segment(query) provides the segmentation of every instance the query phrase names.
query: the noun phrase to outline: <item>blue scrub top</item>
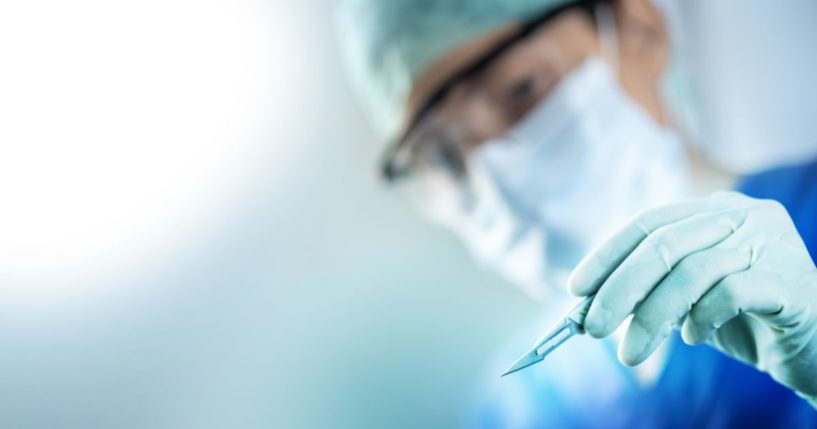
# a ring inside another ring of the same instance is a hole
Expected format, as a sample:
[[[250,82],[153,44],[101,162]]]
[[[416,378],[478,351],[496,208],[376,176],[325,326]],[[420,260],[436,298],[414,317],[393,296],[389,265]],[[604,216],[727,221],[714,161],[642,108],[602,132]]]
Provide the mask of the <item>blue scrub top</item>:
[[[482,392],[478,409],[469,421],[469,427],[494,428],[817,428],[817,411],[790,390],[777,383],[768,375],[728,357],[708,346],[687,347],[677,333],[672,337],[667,361],[658,381],[649,386],[640,385],[630,369],[619,364],[612,343],[579,336],[564,345],[562,349],[548,357],[548,361],[502,379],[492,377],[486,392]],[[751,197],[777,199],[787,208],[813,259],[817,256],[817,161],[806,165],[784,168],[755,175],[745,179],[738,189]],[[511,354],[503,358],[512,360]]]

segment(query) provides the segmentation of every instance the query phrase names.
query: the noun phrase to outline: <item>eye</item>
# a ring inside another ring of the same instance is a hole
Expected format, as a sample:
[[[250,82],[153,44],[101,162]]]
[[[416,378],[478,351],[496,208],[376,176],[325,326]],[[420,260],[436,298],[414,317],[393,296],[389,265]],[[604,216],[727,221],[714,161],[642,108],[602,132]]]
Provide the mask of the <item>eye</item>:
[[[513,104],[523,103],[533,98],[536,92],[536,80],[534,76],[526,76],[514,82],[505,92],[505,100],[510,103]]]
[[[542,84],[541,78],[534,74],[530,74],[516,79],[504,92],[503,108],[505,118],[512,123],[514,123],[522,118],[536,103],[541,98]]]

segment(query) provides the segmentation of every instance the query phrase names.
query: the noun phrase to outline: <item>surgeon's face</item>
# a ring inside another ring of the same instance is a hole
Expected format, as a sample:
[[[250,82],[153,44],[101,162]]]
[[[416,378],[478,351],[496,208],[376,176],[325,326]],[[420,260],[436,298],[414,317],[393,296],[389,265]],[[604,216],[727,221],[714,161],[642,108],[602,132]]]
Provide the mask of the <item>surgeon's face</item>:
[[[597,239],[637,211],[684,193],[683,155],[675,136],[655,124],[664,124],[659,94],[659,81],[668,51],[663,21],[649,0],[601,0],[568,6],[532,23],[506,26],[458,49],[433,65],[417,79],[409,99],[407,131],[387,153],[384,175],[393,182],[402,179],[408,194],[423,214],[455,232],[481,261],[500,270],[508,278],[541,297],[545,285],[562,285],[564,276]],[[516,127],[522,119],[535,118],[535,128],[530,120]],[[605,67],[597,58],[608,59],[611,67]],[[651,153],[649,161],[635,155]],[[568,75],[577,77],[559,86]],[[620,85],[610,78],[613,69]],[[547,125],[559,126],[549,134]],[[578,98],[586,87],[589,96]],[[606,208],[602,215],[594,203]]]
[[[598,28],[589,14],[579,9],[564,12],[539,28],[531,35],[518,41],[474,75],[455,83],[452,88],[427,121],[445,125],[456,129],[458,146],[466,153],[481,143],[504,134],[555,87],[570,71],[591,55],[599,55],[601,51]],[[668,48],[664,24],[659,12],[648,0],[620,0],[614,3],[618,50],[618,79],[628,94],[660,123],[665,121],[659,96],[659,80],[665,64]],[[510,25],[493,32],[460,48],[431,66],[416,82],[410,97],[407,111],[413,116],[437,89],[459,70],[483,56],[515,31],[518,26]]]

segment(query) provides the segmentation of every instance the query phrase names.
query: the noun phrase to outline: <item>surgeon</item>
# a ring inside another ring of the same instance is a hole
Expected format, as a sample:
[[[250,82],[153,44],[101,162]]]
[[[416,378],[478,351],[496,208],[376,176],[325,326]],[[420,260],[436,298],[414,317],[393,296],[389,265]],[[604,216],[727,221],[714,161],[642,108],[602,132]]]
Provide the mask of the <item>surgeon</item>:
[[[340,8],[342,41],[352,76],[384,133],[392,138],[383,158],[382,175],[399,192],[404,192],[426,217],[456,233],[480,261],[499,270],[551,309],[562,308],[570,295],[595,297],[584,324],[591,339],[558,351],[538,366],[506,378],[487,394],[470,425],[479,427],[817,427],[817,272],[813,260],[817,247],[817,162],[812,161],[736,179],[706,160],[675,113],[669,96],[672,52],[663,10],[649,0],[346,0]]]

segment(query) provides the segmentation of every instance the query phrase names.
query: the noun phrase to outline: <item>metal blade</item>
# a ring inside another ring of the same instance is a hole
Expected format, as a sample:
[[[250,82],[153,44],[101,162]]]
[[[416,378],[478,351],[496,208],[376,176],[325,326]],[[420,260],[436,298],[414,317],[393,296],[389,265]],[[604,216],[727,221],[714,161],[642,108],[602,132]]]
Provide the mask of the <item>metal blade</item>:
[[[523,355],[500,376],[503,377],[535,364],[541,361],[550,353],[582,329],[575,321],[565,318],[562,322],[556,326],[529,351]]]
[[[507,369],[501,376],[502,377],[518,371],[539,362],[544,359],[544,356],[540,356],[536,355],[535,351],[530,351],[532,352],[527,353],[522,356]]]

